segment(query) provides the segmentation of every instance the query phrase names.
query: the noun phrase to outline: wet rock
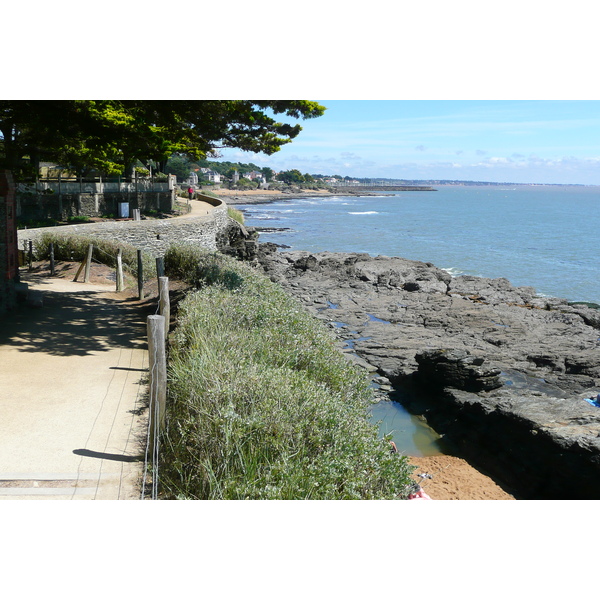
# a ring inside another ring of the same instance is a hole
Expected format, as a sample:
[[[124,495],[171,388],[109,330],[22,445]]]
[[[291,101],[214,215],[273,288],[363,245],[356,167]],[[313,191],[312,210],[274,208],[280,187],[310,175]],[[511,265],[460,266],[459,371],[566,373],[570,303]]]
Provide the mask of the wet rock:
[[[472,356],[466,351],[457,351],[442,349],[436,349],[418,353],[415,358],[419,366],[416,374],[419,380],[423,381],[426,385],[440,388],[449,387],[472,392],[489,391],[497,388],[503,385],[499,378],[500,369],[483,367],[484,358]]]
[[[580,394],[600,392],[600,311],[585,305],[569,305],[565,299],[539,297],[531,287],[513,287],[507,279],[489,279],[463,276],[455,278],[431,264],[394,257],[373,257],[363,253],[258,252],[258,253],[260,264],[266,273],[294,295],[318,318],[331,324],[331,330],[342,341],[350,343],[348,358],[390,380],[393,386],[424,388],[424,380],[437,391],[423,395],[414,408],[437,430],[460,446],[466,457],[524,491],[521,497],[550,498],[600,496],[600,408],[587,404]],[[571,481],[580,473],[582,484],[574,491]]]
[[[538,298],[531,287],[513,287],[505,278],[489,279],[466,276],[454,278],[432,264],[395,257],[372,257],[364,253],[312,253],[303,251],[274,252],[269,247],[267,252],[259,252],[259,260],[267,274],[300,298],[308,309],[317,310],[320,319],[346,323],[351,329],[337,333],[370,338],[370,343],[356,345],[357,352],[387,376],[401,378],[410,376],[419,368],[414,356],[423,350],[441,348],[468,352],[501,370],[516,369],[533,376],[545,378],[571,392],[576,393],[600,380],[599,334],[590,323],[595,323],[594,309],[581,305],[569,306],[564,299]],[[569,356],[569,368],[564,362]]]

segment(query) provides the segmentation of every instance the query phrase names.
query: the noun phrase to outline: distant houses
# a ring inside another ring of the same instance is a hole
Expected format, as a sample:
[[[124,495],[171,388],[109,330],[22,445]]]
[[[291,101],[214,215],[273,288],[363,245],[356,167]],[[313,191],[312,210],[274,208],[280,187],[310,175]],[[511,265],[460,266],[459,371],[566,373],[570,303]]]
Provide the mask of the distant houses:
[[[221,181],[221,175],[218,173],[208,168],[201,168],[199,169],[211,183],[220,183]]]
[[[198,172],[202,173],[204,177],[210,182],[214,184],[221,183],[221,175],[218,173],[208,168],[200,168],[189,172],[190,173],[185,183],[189,185],[197,186],[199,182]]]
[[[243,174],[243,177],[252,181],[256,181],[255,180],[260,182],[265,181],[265,177],[264,176],[261,172],[256,171],[252,171]]]

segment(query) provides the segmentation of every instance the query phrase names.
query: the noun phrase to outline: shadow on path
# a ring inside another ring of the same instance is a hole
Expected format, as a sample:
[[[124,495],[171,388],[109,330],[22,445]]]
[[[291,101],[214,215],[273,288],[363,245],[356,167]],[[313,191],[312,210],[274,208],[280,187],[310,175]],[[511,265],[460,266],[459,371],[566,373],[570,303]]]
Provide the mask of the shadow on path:
[[[14,347],[23,352],[43,352],[51,355],[62,356],[76,355],[83,356],[93,353],[105,351],[114,346],[125,348],[145,348],[145,343],[138,340],[145,337],[145,322],[147,307],[108,297],[104,292],[90,291],[58,291],[44,290],[44,305],[41,309],[22,306],[0,317],[0,345]]]
[[[72,454],[93,458],[123,462],[139,462],[144,458],[140,456],[132,456],[113,454],[101,452],[94,451],[86,449],[75,449]]]

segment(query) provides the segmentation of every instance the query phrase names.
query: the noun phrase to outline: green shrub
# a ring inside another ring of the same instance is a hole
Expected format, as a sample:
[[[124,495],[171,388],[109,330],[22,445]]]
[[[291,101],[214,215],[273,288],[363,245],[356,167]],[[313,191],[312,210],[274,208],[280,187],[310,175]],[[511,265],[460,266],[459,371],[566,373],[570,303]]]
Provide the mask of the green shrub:
[[[46,218],[44,219],[28,219],[24,220],[20,219],[17,220],[17,229],[26,229],[48,227],[53,227],[59,225],[59,223],[56,219],[50,218]]]
[[[407,458],[390,453],[389,441],[378,439],[377,428],[368,421],[368,407],[373,398],[365,375],[340,354],[331,333],[281,288],[246,265],[219,254],[186,247],[170,249],[165,260],[166,270],[190,268],[189,280],[202,288],[189,294],[179,307],[178,324],[173,336],[169,359],[169,383],[166,431],[162,438],[160,485],[165,497],[199,499],[364,499],[405,497],[411,483]]]
[[[69,216],[66,221],[70,224],[84,223],[88,223],[91,222],[91,218],[87,216]]]
[[[233,264],[221,253],[208,251],[190,244],[169,247],[164,257],[165,271],[168,276],[188,283],[196,287],[218,284],[233,289],[241,284],[242,279],[238,272],[238,266],[233,260]]]

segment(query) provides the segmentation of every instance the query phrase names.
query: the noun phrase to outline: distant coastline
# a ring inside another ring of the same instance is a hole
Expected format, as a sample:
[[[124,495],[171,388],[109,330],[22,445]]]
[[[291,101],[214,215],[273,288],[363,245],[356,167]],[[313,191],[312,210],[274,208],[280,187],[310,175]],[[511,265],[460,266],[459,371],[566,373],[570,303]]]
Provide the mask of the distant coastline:
[[[370,188],[362,187],[347,187],[336,189],[335,191],[327,190],[305,190],[295,191],[265,190],[216,190],[214,193],[229,205],[232,206],[244,204],[254,204],[269,203],[284,200],[303,198],[327,198],[340,195],[368,197],[371,196],[377,196],[379,191],[436,191],[435,188],[423,186],[375,186]]]

